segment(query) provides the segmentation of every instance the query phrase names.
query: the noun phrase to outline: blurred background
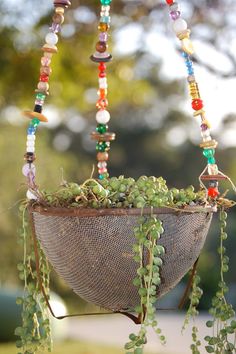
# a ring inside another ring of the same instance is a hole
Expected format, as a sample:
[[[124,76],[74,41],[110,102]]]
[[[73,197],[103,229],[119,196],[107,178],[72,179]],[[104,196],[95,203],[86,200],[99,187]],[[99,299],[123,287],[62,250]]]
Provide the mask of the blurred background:
[[[170,187],[186,187],[191,184],[198,188],[198,177],[206,164],[199,147],[200,139],[199,122],[192,117],[192,111],[186,83],[186,69],[179,50],[179,44],[172,30],[167,7],[164,0],[114,0],[112,6],[112,24],[109,48],[115,59],[108,65],[109,107],[112,118],[108,127],[117,134],[116,141],[112,143],[110,155],[110,174],[137,177],[141,175],[163,176]],[[0,145],[1,149],[0,170],[0,291],[2,295],[15,293],[22,285],[18,278],[16,264],[21,258],[22,250],[17,241],[17,233],[19,228],[18,203],[25,195],[24,177],[21,173],[25,145],[27,122],[21,115],[22,110],[33,108],[34,94],[39,72],[42,45],[50,23],[53,8],[51,0],[1,0],[0,5]],[[53,58],[49,97],[44,111],[49,120],[47,125],[42,125],[37,134],[37,178],[40,188],[57,188],[63,176],[68,181],[80,182],[89,177],[95,164],[95,143],[90,140],[90,132],[94,131],[97,94],[97,66],[89,60],[97,40],[97,27],[99,11],[99,1],[88,0],[84,1],[73,0],[72,7],[68,10],[58,46],[59,52]],[[218,141],[217,160],[221,170],[236,181],[236,101],[235,97],[236,75],[236,4],[234,0],[181,0],[183,18],[188,21],[196,54],[194,54],[195,72],[214,137]],[[207,311],[218,281],[218,262],[216,249],[218,244],[218,222],[216,218],[212,226],[199,266],[204,294],[199,308]],[[231,209],[228,228],[229,236],[226,245],[230,259],[230,272],[226,275],[230,286],[229,298],[236,306],[236,260],[235,256],[236,240],[235,210]],[[73,294],[57,276],[52,274],[52,289],[63,298],[69,311],[89,311],[95,309]],[[185,285],[181,284],[162,304],[175,307]],[[8,300],[1,300],[0,305],[0,317],[5,318],[2,311]],[[81,349],[81,353],[101,353],[98,349]],[[222,191],[231,186],[222,184]],[[230,191],[227,198],[235,198]],[[116,353],[115,349],[109,349],[109,353]],[[172,348],[169,354],[178,353]],[[1,353],[8,353],[5,348]]]

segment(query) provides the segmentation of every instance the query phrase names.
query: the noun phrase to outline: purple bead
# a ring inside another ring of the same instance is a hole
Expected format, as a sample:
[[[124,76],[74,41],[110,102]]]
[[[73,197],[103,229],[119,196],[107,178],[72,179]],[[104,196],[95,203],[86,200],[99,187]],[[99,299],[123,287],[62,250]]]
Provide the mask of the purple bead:
[[[171,11],[170,13],[170,17],[173,18],[171,19],[175,21],[176,20],[180,17],[180,11]]]
[[[100,32],[99,35],[99,41],[104,42],[106,42],[108,38],[108,33],[106,32]]]
[[[44,102],[44,100],[42,100],[36,99],[35,101],[35,105],[38,105],[43,106]]]
[[[36,172],[36,168],[34,164],[30,164],[28,163],[24,165],[22,169],[22,172],[24,176],[28,177],[32,176],[30,177],[34,177]]]
[[[61,31],[61,25],[53,22],[50,28],[50,29],[53,33],[57,33]]]
[[[208,126],[205,124],[201,124],[201,130],[204,131],[208,129]]]

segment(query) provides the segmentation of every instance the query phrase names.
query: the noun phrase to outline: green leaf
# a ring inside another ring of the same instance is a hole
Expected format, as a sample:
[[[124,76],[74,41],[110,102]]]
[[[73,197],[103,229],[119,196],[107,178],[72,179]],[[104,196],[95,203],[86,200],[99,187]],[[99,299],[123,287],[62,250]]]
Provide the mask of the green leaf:
[[[208,353],[214,353],[214,348],[211,346],[207,346],[205,347],[207,352]]]
[[[213,321],[207,321],[206,324],[206,326],[210,328],[213,327],[214,323]]]

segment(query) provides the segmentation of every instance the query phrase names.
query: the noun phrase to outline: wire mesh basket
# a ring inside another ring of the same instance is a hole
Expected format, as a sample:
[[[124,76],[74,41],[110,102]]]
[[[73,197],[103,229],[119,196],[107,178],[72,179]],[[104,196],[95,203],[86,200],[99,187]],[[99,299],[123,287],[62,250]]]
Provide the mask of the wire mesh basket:
[[[136,240],[132,230],[136,226],[141,213],[141,209],[85,209],[47,208],[36,206],[30,208],[35,233],[46,255],[54,268],[57,272],[73,290],[77,294],[87,301],[104,308],[114,311],[125,311],[132,309],[139,304],[140,299],[137,288],[133,284],[138,265],[133,259],[134,254],[132,248]],[[203,246],[211,223],[212,213],[210,209],[198,208],[183,212],[166,208],[156,208],[151,212],[163,221],[164,233],[158,243],[165,247],[161,272],[161,284],[158,289],[158,296],[161,297],[175,286],[192,266],[198,257]],[[143,215],[150,215],[150,209],[143,209]],[[145,259],[147,263],[149,256],[146,252]]]

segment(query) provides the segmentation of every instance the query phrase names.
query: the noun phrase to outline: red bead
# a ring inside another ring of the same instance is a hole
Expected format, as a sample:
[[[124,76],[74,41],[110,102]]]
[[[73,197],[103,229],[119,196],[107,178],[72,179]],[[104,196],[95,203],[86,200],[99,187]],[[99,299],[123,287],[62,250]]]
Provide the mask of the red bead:
[[[174,0],[166,0],[166,2],[168,5],[172,5],[174,2]]]
[[[44,82],[48,82],[49,80],[49,76],[44,74],[42,74],[41,76],[40,74],[40,78],[39,81]]]
[[[100,77],[98,78],[102,78],[106,77],[106,73],[104,72],[100,72],[98,76]]]
[[[212,188],[214,187],[209,187],[208,190],[208,196],[212,198],[215,198],[220,194],[218,188],[216,187]]]
[[[194,99],[192,102],[192,108],[197,111],[197,110],[201,110],[203,107],[203,101],[200,99]]]
[[[101,71],[105,71],[106,69],[106,65],[102,62],[101,62],[98,67],[99,70]]]

